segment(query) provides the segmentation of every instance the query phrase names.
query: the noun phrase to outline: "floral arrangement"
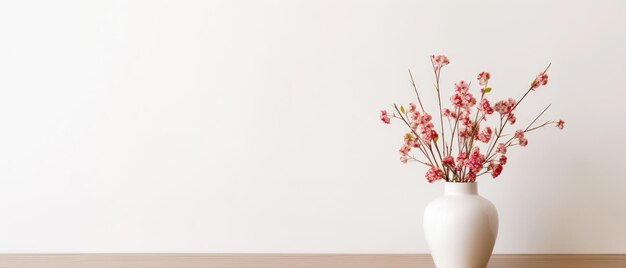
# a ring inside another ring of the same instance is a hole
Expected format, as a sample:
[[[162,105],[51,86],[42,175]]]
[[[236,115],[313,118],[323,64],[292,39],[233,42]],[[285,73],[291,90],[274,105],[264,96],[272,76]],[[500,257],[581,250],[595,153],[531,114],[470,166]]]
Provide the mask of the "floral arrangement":
[[[543,72],[539,73],[519,100],[511,98],[498,101],[492,105],[486,97],[493,89],[489,87],[490,73],[482,72],[478,74],[477,79],[480,86],[480,100],[469,92],[470,83],[460,81],[454,84],[454,92],[450,99],[452,108],[442,108],[440,82],[441,70],[451,62],[445,55],[432,55],[431,61],[435,77],[435,87],[439,109],[440,129],[436,129],[430,114],[425,111],[411,71],[409,70],[410,82],[415,92],[419,106],[410,102],[407,107],[394,105],[391,114],[385,110],[380,111],[380,118],[384,124],[390,124],[392,119],[401,121],[410,131],[403,136],[404,141],[400,149],[400,161],[404,163],[411,161],[428,166],[425,176],[430,183],[443,179],[447,182],[474,182],[479,176],[490,173],[493,178],[500,176],[507,161],[507,149],[517,146],[524,147],[528,145],[526,134],[537,129],[553,124],[559,129],[563,129],[565,122],[561,120],[552,120],[536,125],[534,125],[550,106],[549,104],[527,127],[516,130],[513,134],[505,134],[505,128],[516,123],[517,119],[514,112],[527,95],[548,83],[548,65]],[[497,114],[500,122],[495,129],[485,126],[488,118]],[[448,133],[444,127],[444,121],[447,121]]]

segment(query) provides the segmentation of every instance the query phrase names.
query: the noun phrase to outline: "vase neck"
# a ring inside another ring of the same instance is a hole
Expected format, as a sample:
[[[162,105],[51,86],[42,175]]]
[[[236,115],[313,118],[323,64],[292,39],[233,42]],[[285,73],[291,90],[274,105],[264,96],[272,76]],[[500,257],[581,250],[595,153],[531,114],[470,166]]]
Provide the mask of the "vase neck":
[[[444,189],[445,194],[459,194],[474,195],[478,194],[477,187],[477,183],[474,182],[470,183],[460,183],[446,182],[445,185],[445,191]]]

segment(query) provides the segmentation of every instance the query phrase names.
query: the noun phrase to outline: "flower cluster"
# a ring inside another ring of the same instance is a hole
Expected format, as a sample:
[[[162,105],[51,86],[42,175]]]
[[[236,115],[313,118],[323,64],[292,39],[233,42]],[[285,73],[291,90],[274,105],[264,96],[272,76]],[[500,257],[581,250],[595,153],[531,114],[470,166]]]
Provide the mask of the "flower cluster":
[[[483,167],[486,158],[485,155],[480,153],[480,151],[479,147],[474,147],[471,152],[470,156],[467,162],[466,161],[466,165],[468,169],[468,173],[467,173],[469,181],[474,181],[477,176],[477,175]]]
[[[511,98],[506,99],[508,100],[502,100],[497,102],[494,106],[495,111],[496,111],[502,115],[505,115],[511,113],[513,109],[514,109],[516,105],[516,101]]]
[[[486,115],[488,115],[493,114],[494,110],[490,105],[489,101],[486,98],[481,100],[480,105],[478,109]]]
[[[455,89],[455,93],[450,99],[454,107],[461,109],[464,111],[468,111],[470,108],[476,104],[476,100],[472,94],[468,92],[469,90],[469,84],[464,81],[460,81],[454,85]]]
[[[445,55],[432,55],[431,60],[436,80],[435,87],[438,94],[440,129],[435,128],[438,123],[433,123],[433,117],[424,110],[419,94],[411,75],[411,80],[421,109],[414,103],[409,103],[407,107],[394,105],[394,110],[391,114],[386,110],[380,111],[380,120],[386,124],[390,124],[392,119],[403,121],[404,125],[408,126],[409,132],[405,134],[403,143],[399,150],[401,162],[406,163],[414,161],[429,167],[425,176],[429,183],[441,180],[449,182],[474,182],[480,175],[489,174],[496,179],[501,173],[508,160],[506,155],[509,148],[516,146],[524,147],[528,145],[526,133],[551,124],[562,130],[565,124],[564,120],[550,121],[537,125],[535,123],[547,108],[524,129],[519,129],[512,135],[507,135],[503,132],[507,125],[514,125],[518,119],[513,113],[529,92],[534,91],[539,87],[547,85],[548,81],[547,69],[537,75],[521,99],[508,98],[498,101],[492,106],[486,95],[493,90],[488,85],[491,78],[490,72],[480,72],[477,77],[480,88],[480,94],[475,96],[470,92],[470,83],[462,80],[454,84],[454,90],[450,98],[451,108],[444,108],[441,104],[440,76],[442,68],[451,62]],[[485,126],[488,116],[497,116],[497,128]],[[486,147],[483,151],[480,147],[481,143]],[[418,154],[411,154],[412,150]]]
[[[427,180],[431,183],[435,181],[443,178],[443,172],[440,168],[436,167],[432,167],[427,171],[426,176]]]
[[[546,85],[548,82],[548,75],[544,72],[538,75],[531,85],[531,89],[534,90],[541,86]]]
[[[435,71],[439,71],[442,67],[448,65],[450,62],[446,56],[442,55],[432,55],[431,57],[431,61],[434,67]]]
[[[501,173],[503,169],[503,167],[507,162],[508,159],[505,154],[506,154],[506,145],[505,147],[502,143],[498,145],[497,153],[500,153],[500,158],[499,156],[498,161],[492,160],[489,162],[489,166],[488,169],[490,172],[493,178],[494,178],[498,177]]]
[[[479,85],[484,86],[486,86],[490,77],[490,73],[486,72],[480,72],[477,78],[478,82],[479,80]]]
[[[491,128],[490,127],[486,127],[477,135],[476,139],[484,143],[488,143],[490,140],[492,136],[493,132]]]
[[[528,144],[528,140],[524,137],[524,133],[526,133],[522,130],[517,130],[515,133],[514,138],[517,139],[520,146],[524,147]]]
[[[381,111],[380,119],[386,124],[390,124],[390,119],[386,110],[381,110],[380,113]]]

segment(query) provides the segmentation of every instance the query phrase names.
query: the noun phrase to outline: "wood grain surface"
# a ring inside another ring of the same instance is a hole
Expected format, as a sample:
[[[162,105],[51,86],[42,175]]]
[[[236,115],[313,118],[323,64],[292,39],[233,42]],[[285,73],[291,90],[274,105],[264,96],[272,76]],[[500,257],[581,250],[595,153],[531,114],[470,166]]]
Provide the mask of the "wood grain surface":
[[[268,268],[272,267],[299,268],[330,267],[353,268],[431,268],[435,267],[429,255],[419,254],[0,254],[0,268],[87,268],[145,268],[194,268],[198,267],[209,268]],[[626,268],[626,254],[618,255],[494,255],[489,264],[488,268],[615,268]]]

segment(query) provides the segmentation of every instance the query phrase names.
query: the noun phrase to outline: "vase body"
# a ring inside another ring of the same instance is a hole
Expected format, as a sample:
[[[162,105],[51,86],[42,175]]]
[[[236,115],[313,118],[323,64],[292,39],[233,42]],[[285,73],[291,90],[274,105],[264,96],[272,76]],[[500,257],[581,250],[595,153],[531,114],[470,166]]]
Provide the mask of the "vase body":
[[[437,268],[486,268],[496,240],[498,229],[498,215],[495,206],[489,201],[478,194],[476,183],[456,183],[446,182],[444,194],[430,202],[425,209],[424,218],[424,229],[427,242],[433,259]]]

